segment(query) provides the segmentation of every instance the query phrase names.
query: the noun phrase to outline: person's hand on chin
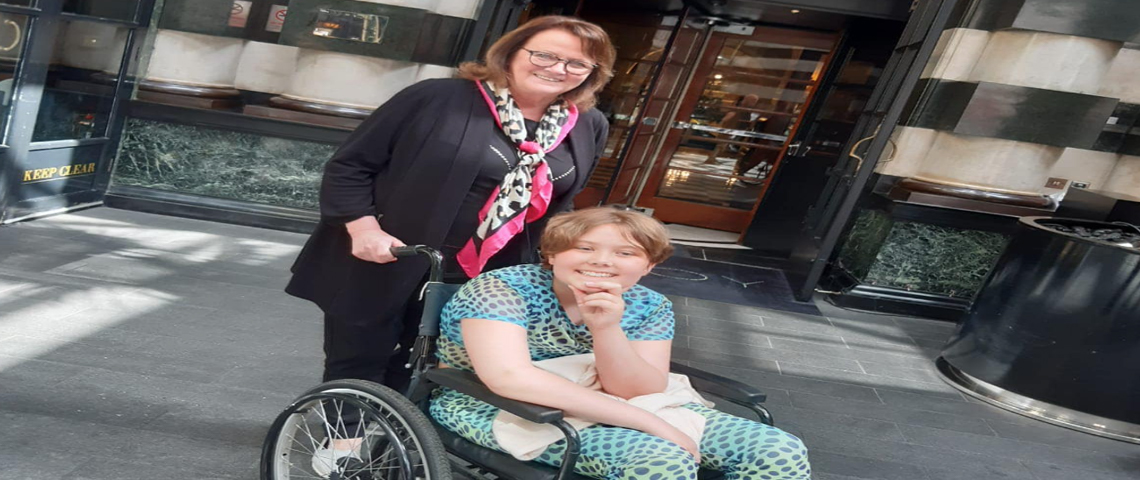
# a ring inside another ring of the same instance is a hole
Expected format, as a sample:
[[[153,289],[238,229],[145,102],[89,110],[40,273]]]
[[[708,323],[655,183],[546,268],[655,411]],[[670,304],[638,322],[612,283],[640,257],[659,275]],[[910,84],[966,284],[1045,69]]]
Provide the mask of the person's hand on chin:
[[[625,305],[622,296],[623,288],[621,284],[615,282],[601,281],[586,281],[579,287],[568,283],[573,292],[583,322],[591,331],[614,327],[619,327]]]

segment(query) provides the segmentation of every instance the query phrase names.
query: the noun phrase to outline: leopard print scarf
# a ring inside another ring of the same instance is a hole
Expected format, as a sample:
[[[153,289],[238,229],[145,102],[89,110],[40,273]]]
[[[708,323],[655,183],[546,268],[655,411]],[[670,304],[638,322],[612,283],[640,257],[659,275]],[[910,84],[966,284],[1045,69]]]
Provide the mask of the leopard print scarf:
[[[528,141],[524,117],[506,87],[499,88],[488,81],[476,82],[498,125],[508,138],[516,144],[519,161],[505,176],[479,213],[480,223],[474,235],[457,254],[457,262],[471,279],[477,276],[492,256],[503,248],[509,240],[523,230],[524,225],[542,218],[548,210],[553,191],[552,174],[544,159],[545,153],[557,147],[577,122],[578,111],[574,105],[561,99],[550,105],[539,122],[533,141]]]

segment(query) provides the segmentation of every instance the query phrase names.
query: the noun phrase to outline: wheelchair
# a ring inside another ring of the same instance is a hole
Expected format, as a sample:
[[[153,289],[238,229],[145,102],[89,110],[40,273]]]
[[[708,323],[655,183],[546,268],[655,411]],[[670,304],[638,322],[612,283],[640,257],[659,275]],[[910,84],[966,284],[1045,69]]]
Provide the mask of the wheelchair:
[[[334,480],[446,480],[450,478],[536,480],[587,480],[572,471],[579,454],[578,432],[564,420],[562,411],[495,395],[470,371],[436,368],[435,341],[439,334],[439,319],[444,304],[462,285],[442,283],[442,255],[430,247],[420,245],[392,248],[395,257],[425,256],[430,263],[430,274],[421,294],[424,311],[407,367],[412,371],[411,381],[405,393],[375,383],[361,380],[335,380],[318,385],[299,396],[272,423],[262,447],[260,470],[261,480],[329,479]],[[565,448],[559,468],[515,459],[507,454],[475,445],[436,423],[427,412],[431,391],[443,386],[471,396],[530,421],[557,427],[564,435]],[[772,415],[761,405],[767,396],[749,385],[675,362],[671,364],[671,372],[687,375],[694,390],[745,407],[767,425],[775,424]],[[316,453],[338,439],[351,439],[359,444],[353,454],[339,459],[334,463]],[[707,480],[722,478],[721,472],[701,469],[697,478]]]

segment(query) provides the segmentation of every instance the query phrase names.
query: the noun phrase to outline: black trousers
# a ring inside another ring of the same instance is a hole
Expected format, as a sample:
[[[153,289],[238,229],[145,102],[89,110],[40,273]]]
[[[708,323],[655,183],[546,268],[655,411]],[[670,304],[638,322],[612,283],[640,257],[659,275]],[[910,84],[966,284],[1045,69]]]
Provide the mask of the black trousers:
[[[379,312],[374,316],[364,317],[346,317],[326,314],[324,318],[324,349],[325,357],[323,381],[343,379],[362,379],[388,386],[403,394],[409,383],[411,372],[406,366],[417,332],[423,307],[417,296],[412,296],[399,311]]]

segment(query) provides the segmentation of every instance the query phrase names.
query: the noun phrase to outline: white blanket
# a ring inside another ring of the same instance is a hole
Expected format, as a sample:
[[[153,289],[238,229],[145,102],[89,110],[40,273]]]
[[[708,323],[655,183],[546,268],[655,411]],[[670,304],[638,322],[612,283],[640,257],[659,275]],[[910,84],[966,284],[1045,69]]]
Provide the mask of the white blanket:
[[[690,403],[698,403],[712,408],[713,403],[705,399],[691,387],[687,376],[670,373],[667,387],[664,392],[636,397],[626,400],[607,395],[655,414],[690,437],[699,445],[705,426],[705,417],[680,406]],[[505,411],[500,411],[493,423],[492,429],[497,442],[508,453],[520,460],[531,460],[538,457],[547,447],[565,437],[556,426],[530,422]],[[600,391],[601,385],[597,378],[594,354],[582,354],[535,362],[535,366],[588,388]],[[595,424],[589,421],[567,416],[566,421],[578,431]]]

